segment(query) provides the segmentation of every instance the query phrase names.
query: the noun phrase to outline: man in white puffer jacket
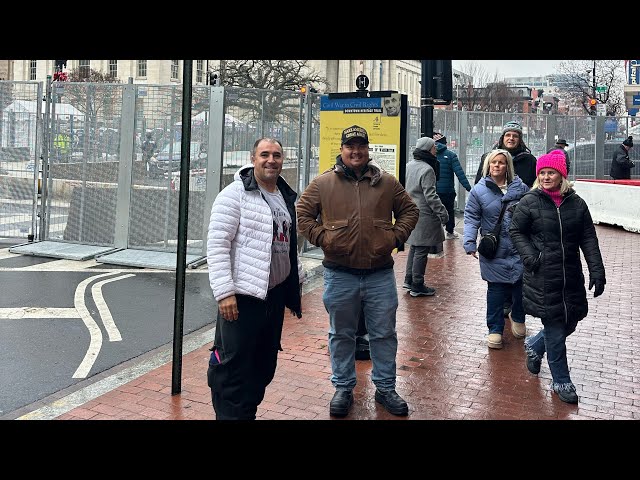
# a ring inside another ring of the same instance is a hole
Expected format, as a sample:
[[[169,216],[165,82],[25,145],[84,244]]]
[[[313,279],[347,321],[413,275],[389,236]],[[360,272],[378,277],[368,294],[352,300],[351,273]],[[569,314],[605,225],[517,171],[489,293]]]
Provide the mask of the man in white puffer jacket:
[[[289,308],[294,315],[301,319],[301,284],[305,279],[297,248],[296,216],[295,205],[297,194],[280,175],[284,159],[282,143],[274,138],[261,138],[256,141],[251,152],[251,164],[242,167],[234,174],[234,181],[220,192],[213,203],[208,231],[207,258],[210,284],[218,306],[215,336],[207,376],[217,420],[254,420],[258,406],[264,398],[265,391],[275,374],[284,318],[285,308]]]

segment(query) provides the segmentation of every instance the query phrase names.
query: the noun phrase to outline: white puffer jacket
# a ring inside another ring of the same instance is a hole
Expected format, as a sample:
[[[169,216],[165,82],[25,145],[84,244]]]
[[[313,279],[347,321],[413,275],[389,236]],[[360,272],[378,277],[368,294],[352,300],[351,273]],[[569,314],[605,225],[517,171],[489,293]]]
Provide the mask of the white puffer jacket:
[[[245,165],[235,173],[233,182],[220,192],[213,203],[208,230],[207,251],[207,259],[210,285],[215,299],[219,301],[234,294],[242,294],[265,299],[267,294],[270,269],[273,229],[272,211],[258,189],[246,191],[239,172],[247,168],[253,168],[253,165]],[[305,280],[301,261],[298,255],[298,273],[300,284]]]

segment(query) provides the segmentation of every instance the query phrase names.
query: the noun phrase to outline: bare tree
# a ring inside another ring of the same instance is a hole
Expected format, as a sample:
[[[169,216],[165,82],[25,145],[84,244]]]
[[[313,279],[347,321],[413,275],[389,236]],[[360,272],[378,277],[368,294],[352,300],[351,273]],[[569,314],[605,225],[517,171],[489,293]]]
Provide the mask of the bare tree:
[[[506,104],[506,101],[498,99],[497,94],[501,91],[505,93],[503,89],[495,88],[486,89],[488,85],[495,85],[503,83],[503,79],[499,76],[497,72],[491,74],[477,62],[472,61],[464,64],[460,70],[468,81],[458,87],[458,91],[463,110],[471,110],[469,111],[484,109],[489,106],[487,101],[489,92],[493,94],[493,101],[499,104]]]
[[[313,87],[316,91],[325,89],[328,82],[326,78],[310,67],[307,60],[221,60],[219,67],[219,83],[224,86],[247,88],[239,96],[232,98],[228,97],[229,105],[239,108],[241,119],[248,121],[273,122],[278,123],[287,122],[298,117],[299,113],[299,97],[295,94],[286,94],[287,91],[300,92],[302,86]]]
[[[320,89],[326,88],[327,79],[311,68],[306,60],[225,60],[220,62],[220,71],[219,76],[220,84],[227,86],[235,86],[247,88],[278,90],[288,90],[299,91],[302,86],[310,85]]]
[[[64,94],[65,100],[76,108],[84,113],[89,118],[97,118],[101,109],[110,110],[114,106],[113,89],[107,89],[93,88],[90,93],[86,88],[90,86],[80,85],[73,85],[79,83],[122,83],[118,78],[101,72],[96,70],[81,67],[76,69],[71,70],[68,75],[68,83],[64,83]]]
[[[560,63],[557,70],[565,77],[559,88],[567,100],[581,106],[585,113],[590,114],[589,100],[594,96],[593,60],[568,60]],[[595,97],[598,102],[606,105],[607,115],[611,116],[622,115],[626,112],[623,89],[624,79],[624,62],[620,60],[595,60],[595,85],[607,87],[604,92],[595,92]]]

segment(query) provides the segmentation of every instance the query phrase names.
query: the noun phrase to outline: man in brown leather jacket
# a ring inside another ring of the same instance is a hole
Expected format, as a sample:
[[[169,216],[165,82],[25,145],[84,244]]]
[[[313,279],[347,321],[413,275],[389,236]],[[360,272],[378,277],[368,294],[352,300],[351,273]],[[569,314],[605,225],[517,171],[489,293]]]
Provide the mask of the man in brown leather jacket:
[[[376,387],[375,399],[394,415],[408,415],[408,405],[396,391],[396,355],[397,349],[396,314],[398,300],[392,251],[404,243],[417,223],[419,210],[398,180],[392,175],[370,162],[368,133],[364,128],[354,125],[342,131],[340,152],[333,167],[313,179],[298,201],[297,210],[299,232],[312,244],[320,247],[324,253],[324,288],[323,301],[330,318],[328,337],[332,371],[331,382],[337,390],[330,404],[330,415],[346,417],[353,402],[352,391],[356,384],[355,354],[358,319],[361,306],[366,319],[372,363],[371,378]]]

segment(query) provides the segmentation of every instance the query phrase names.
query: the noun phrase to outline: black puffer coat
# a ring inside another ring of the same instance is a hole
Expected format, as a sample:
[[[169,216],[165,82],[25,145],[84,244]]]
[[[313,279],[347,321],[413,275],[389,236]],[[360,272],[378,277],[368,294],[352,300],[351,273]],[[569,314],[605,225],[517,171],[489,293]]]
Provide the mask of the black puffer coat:
[[[588,314],[588,306],[580,254],[580,248],[586,260],[591,279],[599,279],[606,283],[604,266],[594,225],[588,207],[582,198],[577,195],[573,189],[566,193],[562,202],[558,208],[548,195],[536,188],[524,195],[514,210],[509,230],[512,240],[523,261],[525,270],[523,278],[523,302],[525,313],[549,321],[563,320],[567,322],[579,321]]]

